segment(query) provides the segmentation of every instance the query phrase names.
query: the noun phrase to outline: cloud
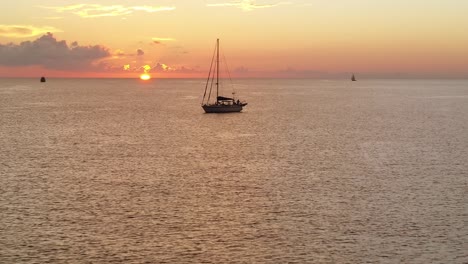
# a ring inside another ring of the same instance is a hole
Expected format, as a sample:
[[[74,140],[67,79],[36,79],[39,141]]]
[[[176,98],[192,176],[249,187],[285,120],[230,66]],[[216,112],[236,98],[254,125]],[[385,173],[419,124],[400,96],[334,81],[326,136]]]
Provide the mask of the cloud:
[[[163,63],[159,63],[159,62],[154,66],[153,66],[151,70],[155,72],[175,73],[195,73],[199,71],[194,70],[196,69],[185,67],[187,66],[170,66]]]
[[[0,37],[21,38],[32,37],[44,34],[50,32],[54,33],[55,32],[62,32],[62,30],[54,28],[55,27],[39,27],[28,25],[0,25]]]
[[[151,71],[151,66],[147,65],[145,65],[141,67],[143,68],[143,69],[146,74],[150,69]]]
[[[62,17],[57,17],[59,16],[55,17],[43,17],[43,19],[50,20],[59,20],[64,18]]]
[[[119,68],[120,72],[123,68],[124,71],[137,72],[152,73],[150,72],[157,73],[198,73],[198,71],[192,68],[191,68],[184,66],[170,66],[164,63],[158,62],[153,66],[149,66],[151,65],[145,64],[140,66],[134,65],[136,66],[131,66],[130,64],[126,64],[120,67]]]
[[[162,44],[162,42],[171,41],[175,41],[175,39],[171,38],[163,38],[153,37],[152,40],[153,42],[151,43],[156,44]]]
[[[140,48],[136,50],[135,53],[127,53],[120,49],[117,49],[112,52],[112,58],[116,59],[121,58],[127,58],[143,56],[146,53],[141,49]]]
[[[150,13],[175,10],[175,7],[169,6],[133,6],[111,5],[106,6],[97,4],[79,4],[75,5],[64,6],[54,7],[50,7],[44,6],[41,8],[51,9],[56,11],[60,13],[67,12],[75,14],[83,18],[107,17],[114,16],[122,16],[129,15],[135,12],[145,12]]]
[[[209,7],[236,7],[241,9],[245,11],[252,11],[256,9],[267,8],[269,8],[285,4],[291,4],[288,2],[283,2],[272,4],[257,4],[255,0],[243,0],[239,1],[235,1],[226,3],[208,4],[206,5]]]
[[[0,66],[23,66],[40,65],[47,69],[64,70],[84,70],[82,71],[96,70],[96,66],[95,62],[100,59],[110,57],[111,55],[108,49],[100,45],[88,46],[81,46],[76,42],[71,43],[69,47],[65,40],[59,41],[50,33],[48,33],[33,41],[27,41],[16,44],[11,43],[4,45],[0,43]]]
[[[158,63],[153,67],[152,68],[153,70],[159,72],[157,71],[162,72],[167,72],[175,70],[175,68],[173,68],[163,63]]]
[[[118,49],[114,51],[113,56],[115,58],[123,57],[126,56],[125,52],[122,50]]]

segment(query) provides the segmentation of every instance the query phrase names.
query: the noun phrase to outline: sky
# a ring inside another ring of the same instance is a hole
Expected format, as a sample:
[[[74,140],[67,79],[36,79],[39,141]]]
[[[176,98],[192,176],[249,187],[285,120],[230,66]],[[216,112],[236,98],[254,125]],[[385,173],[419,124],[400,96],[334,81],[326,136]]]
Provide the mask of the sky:
[[[52,0],[16,0],[2,2],[0,13],[0,77],[29,77],[46,76],[50,77],[135,78],[146,72],[154,78],[201,78],[207,76],[216,40],[220,39],[222,55],[233,77],[280,78],[348,78],[353,72],[357,77],[376,78],[468,78],[468,1],[464,0],[327,0],[114,0],[78,0],[74,1]]]

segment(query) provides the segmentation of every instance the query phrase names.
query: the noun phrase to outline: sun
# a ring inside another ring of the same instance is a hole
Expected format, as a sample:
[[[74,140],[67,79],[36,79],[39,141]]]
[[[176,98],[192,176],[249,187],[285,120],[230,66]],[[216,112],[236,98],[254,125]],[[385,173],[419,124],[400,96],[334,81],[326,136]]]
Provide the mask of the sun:
[[[144,81],[151,79],[151,76],[149,74],[145,73],[144,73],[140,75],[140,79],[142,80],[146,80]]]

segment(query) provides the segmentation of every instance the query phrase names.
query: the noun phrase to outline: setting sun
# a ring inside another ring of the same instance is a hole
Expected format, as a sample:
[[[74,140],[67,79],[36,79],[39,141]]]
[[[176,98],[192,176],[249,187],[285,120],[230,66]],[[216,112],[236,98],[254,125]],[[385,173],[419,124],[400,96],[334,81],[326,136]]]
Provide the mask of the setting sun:
[[[140,79],[143,80],[147,80],[151,79],[151,76],[149,74],[145,73],[141,75],[140,74]]]

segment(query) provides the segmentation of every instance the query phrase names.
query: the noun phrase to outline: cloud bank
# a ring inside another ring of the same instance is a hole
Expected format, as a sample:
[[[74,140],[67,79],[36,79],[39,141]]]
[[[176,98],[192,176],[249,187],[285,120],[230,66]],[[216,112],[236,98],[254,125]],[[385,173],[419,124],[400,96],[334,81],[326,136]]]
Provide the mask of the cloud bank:
[[[158,62],[154,63],[156,64],[151,65],[147,64],[141,65],[133,65],[127,64],[123,65],[123,67],[116,68],[112,68],[112,70],[123,70],[128,72],[132,72],[141,73],[141,72],[148,73],[164,73],[168,74],[175,73],[200,73],[200,72],[193,68],[188,67],[179,65],[180,66],[171,66],[164,63]]]
[[[76,4],[78,5],[73,5],[54,7],[43,6],[43,8],[50,9],[54,10],[59,13],[63,13],[65,12],[74,14],[84,18],[109,17],[122,16],[129,15],[135,12],[145,12],[150,13],[175,10],[175,7],[171,6],[132,6],[112,5],[86,4]]]
[[[291,4],[288,2],[283,2],[272,4],[257,4],[256,1],[252,0],[242,0],[240,1],[236,1],[224,3],[208,4],[206,5],[209,7],[236,7],[241,9],[245,11],[252,11],[256,9],[267,8],[269,8],[285,4]]]
[[[90,46],[80,46],[76,41],[68,45],[65,40],[59,41],[54,37],[52,33],[48,33],[33,41],[27,41],[16,44],[11,43],[4,45],[0,43],[0,66],[25,66],[40,65],[47,69],[85,71],[96,70],[98,66],[94,64],[97,60],[109,57],[111,55],[108,49],[100,45]]]

